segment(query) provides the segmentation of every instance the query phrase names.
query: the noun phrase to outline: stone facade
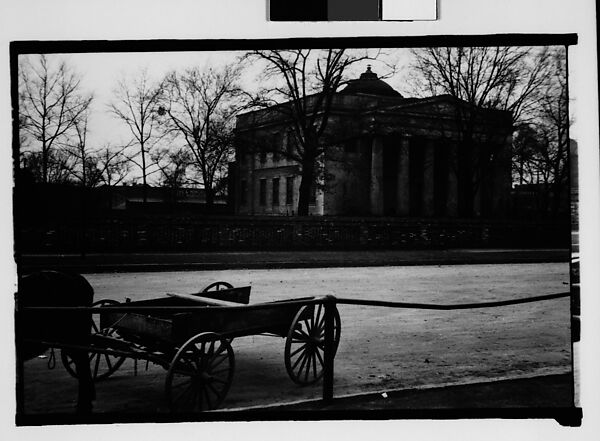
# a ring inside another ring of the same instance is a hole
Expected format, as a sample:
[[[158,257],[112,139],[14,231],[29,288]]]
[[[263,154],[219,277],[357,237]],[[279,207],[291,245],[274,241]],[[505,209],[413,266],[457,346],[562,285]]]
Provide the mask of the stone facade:
[[[328,125],[328,138],[332,141],[319,161],[320,177],[315,186],[310,215],[365,215],[411,217],[465,217],[465,199],[471,197],[469,216],[502,217],[507,213],[511,187],[511,115],[507,112],[483,109],[469,110],[467,104],[447,95],[424,98],[405,98],[369,70],[353,81],[334,97]],[[293,215],[297,208],[301,166],[276,152],[294,148],[292,122],[274,107],[239,115],[236,126],[239,142],[236,150],[235,181],[232,187],[235,214]],[[457,115],[466,115],[474,121],[471,150],[465,157]],[[267,146],[262,151],[248,146],[258,143]]]

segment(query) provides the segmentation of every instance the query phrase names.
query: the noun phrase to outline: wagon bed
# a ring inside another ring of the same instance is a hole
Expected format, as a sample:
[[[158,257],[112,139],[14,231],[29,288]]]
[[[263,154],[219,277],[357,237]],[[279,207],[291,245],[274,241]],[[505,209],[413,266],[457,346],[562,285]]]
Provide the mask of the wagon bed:
[[[197,308],[192,312],[169,313],[154,312],[150,315],[130,312],[124,313],[113,311],[101,314],[100,324],[102,328],[112,328],[118,330],[121,335],[152,345],[153,341],[167,344],[180,345],[193,336],[203,332],[213,332],[225,337],[231,338],[266,333],[285,337],[293,320],[299,309],[296,301],[315,299],[312,297],[298,298],[292,303],[286,300],[265,303],[251,309],[228,308],[227,306],[209,305],[201,301],[175,297],[164,297],[155,299],[124,303],[119,305],[130,307],[187,307],[207,306],[201,309]],[[250,291],[250,286],[219,291],[219,297],[226,299],[238,295],[246,302],[240,301],[239,305],[247,304]],[[283,304],[289,304],[289,306],[279,306]]]

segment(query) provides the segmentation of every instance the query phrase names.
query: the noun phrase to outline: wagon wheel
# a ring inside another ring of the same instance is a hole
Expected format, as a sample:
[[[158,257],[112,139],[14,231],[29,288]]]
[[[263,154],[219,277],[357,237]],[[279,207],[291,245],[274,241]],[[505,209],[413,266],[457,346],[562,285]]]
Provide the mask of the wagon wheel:
[[[306,305],[300,308],[293,320],[286,339],[284,356],[286,369],[293,382],[302,385],[307,385],[317,382],[323,375],[325,336],[325,317],[323,304],[316,305]],[[340,338],[340,317],[336,308],[334,314],[334,355],[337,350]]]
[[[217,291],[229,289],[231,289],[234,287],[230,283],[222,281],[219,281],[212,283],[205,287],[202,291],[204,293],[212,291]]]
[[[177,352],[167,372],[165,388],[167,402],[171,411],[190,412],[216,409],[224,400],[232,382],[235,364],[233,350],[229,342],[224,338],[212,332],[199,334],[189,339]]]
[[[115,372],[116,372],[126,359],[124,356],[116,356],[98,352],[90,351],[89,356],[90,366],[93,380],[98,381],[107,378]],[[63,350],[61,350],[61,359],[64,366],[69,374],[78,379],[78,376],[72,358]],[[116,331],[110,327],[102,329],[99,328],[99,324],[92,320],[92,334],[100,334],[106,336],[113,336]],[[92,307],[112,306],[120,303],[109,299],[103,299],[92,304]]]
[[[230,283],[222,281],[218,281],[210,284],[203,289],[202,292],[203,293],[232,289],[235,288]],[[228,338],[227,340],[230,344],[232,343],[234,339],[232,338]]]

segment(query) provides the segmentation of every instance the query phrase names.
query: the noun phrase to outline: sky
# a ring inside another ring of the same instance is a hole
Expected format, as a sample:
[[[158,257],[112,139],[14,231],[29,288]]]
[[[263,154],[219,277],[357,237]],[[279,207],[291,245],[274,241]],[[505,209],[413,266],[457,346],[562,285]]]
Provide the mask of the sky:
[[[112,115],[108,110],[109,103],[114,99],[113,91],[120,78],[133,78],[145,68],[151,80],[159,81],[171,70],[181,71],[187,68],[194,67],[222,66],[226,64],[239,62],[240,57],[244,55],[244,51],[200,51],[198,52],[168,52],[53,54],[47,56],[51,62],[66,61],[82,78],[81,86],[84,91],[94,95],[89,123],[88,144],[92,149],[101,147],[109,142],[116,145],[124,144],[132,137],[124,123]],[[409,62],[408,49],[393,49],[386,58],[400,69],[393,77],[385,79],[388,83],[402,93],[407,93],[403,75]],[[247,63],[242,73],[241,84],[245,90],[252,91],[259,84],[255,79],[261,75],[262,66],[258,63]],[[349,78],[356,77],[366,70],[368,64],[372,64],[374,72],[381,74],[390,71],[380,63],[364,61],[349,70]],[[37,55],[28,55],[34,59]]]
[[[119,146],[128,144],[132,139],[132,135],[125,123],[111,113],[108,106],[114,99],[114,88],[120,79],[131,80],[138,78],[142,70],[146,70],[150,80],[158,82],[170,71],[181,71],[193,67],[206,68],[210,67],[218,68],[228,64],[243,63],[243,68],[240,83],[242,89],[253,93],[259,86],[265,84],[262,80],[265,64],[260,62],[241,61],[246,51],[190,51],[185,52],[72,53],[46,55],[51,63],[57,63],[64,60],[81,78],[82,91],[93,94],[94,98],[88,123],[87,145],[90,152],[108,145]],[[347,79],[357,78],[371,63],[373,72],[385,76],[385,81],[406,97],[415,96],[414,83],[410,77],[410,69],[412,62],[411,49],[384,49],[378,60],[365,60],[351,66],[347,71]],[[132,167],[129,178],[137,179],[142,175],[138,167]],[[159,175],[157,174],[149,178],[152,184]],[[392,75],[389,66],[394,66],[395,70]],[[28,55],[34,60],[38,55]],[[377,49],[372,49],[371,55],[375,53]],[[132,146],[130,152],[135,151]]]

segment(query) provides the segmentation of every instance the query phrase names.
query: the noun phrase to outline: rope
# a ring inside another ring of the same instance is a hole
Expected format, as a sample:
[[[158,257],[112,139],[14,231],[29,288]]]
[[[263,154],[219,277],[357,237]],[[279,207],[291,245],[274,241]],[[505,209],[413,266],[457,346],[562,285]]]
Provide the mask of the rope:
[[[404,302],[395,302],[371,300],[365,300],[345,298],[337,298],[337,303],[340,304],[378,306],[397,308],[418,309],[441,310],[448,310],[469,309],[495,307],[520,304],[547,300],[571,296],[569,291],[564,293],[559,293],[511,300],[475,303],[457,304],[428,304]]]

